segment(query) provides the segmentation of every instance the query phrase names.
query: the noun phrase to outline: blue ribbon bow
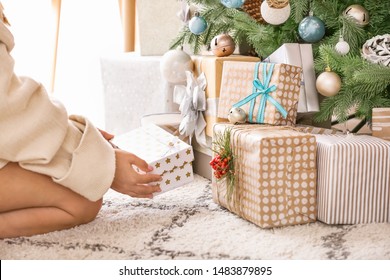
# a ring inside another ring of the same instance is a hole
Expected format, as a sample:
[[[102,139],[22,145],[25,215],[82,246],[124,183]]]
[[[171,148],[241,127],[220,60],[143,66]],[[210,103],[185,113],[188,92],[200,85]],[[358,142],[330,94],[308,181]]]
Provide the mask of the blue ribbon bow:
[[[255,70],[253,84],[253,90],[251,94],[233,105],[233,107],[240,107],[251,101],[249,110],[248,117],[249,122],[252,122],[253,114],[255,103],[256,98],[261,95],[259,108],[256,120],[257,123],[264,123],[264,118],[266,103],[268,101],[276,107],[276,108],[282,115],[285,119],[287,116],[287,112],[280,103],[279,103],[271,96],[269,94],[277,89],[276,85],[269,86],[273,71],[274,67],[274,64],[270,64],[269,70],[267,72],[267,64],[263,62],[263,77],[264,85],[258,78],[258,73],[261,62],[257,62],[255,66]]]

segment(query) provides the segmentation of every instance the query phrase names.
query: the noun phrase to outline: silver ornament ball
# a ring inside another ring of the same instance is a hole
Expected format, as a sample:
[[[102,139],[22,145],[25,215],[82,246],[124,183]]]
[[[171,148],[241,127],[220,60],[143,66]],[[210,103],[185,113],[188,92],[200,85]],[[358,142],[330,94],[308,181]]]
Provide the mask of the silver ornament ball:
[[[341,87],[341,79],[338,74],[327,69],[326,71],[322,73],[317,77],[316,84],[317,91],[322,95],[327,97],[331,97],[334,96],[340,91]]]
[[[237,107],[233,107],[229,112],[228,117],[229,122],[233,124],[238,123],[244,123],[246,122],[246,118],[247,116],[245,111],[241,108]]]

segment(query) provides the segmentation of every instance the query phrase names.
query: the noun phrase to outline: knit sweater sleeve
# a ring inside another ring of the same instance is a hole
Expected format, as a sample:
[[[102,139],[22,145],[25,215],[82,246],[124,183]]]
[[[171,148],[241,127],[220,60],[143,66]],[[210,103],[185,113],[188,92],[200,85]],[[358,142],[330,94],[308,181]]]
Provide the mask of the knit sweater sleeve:
[[[43,86],[30,78],[17,76],[14,72],[14,61],[10,53],[14,45],[13,35],[0,19],[0,168],[4,167],[8,162],[17,162],[22,168],[50,176],[56,182],[75,191],[90,200],[95,201],[101,198],[111,185],[115,174],[115,154],[113,149],[93,124],[85,118],[78,116],[69,116],[62,104],[50,98]]]

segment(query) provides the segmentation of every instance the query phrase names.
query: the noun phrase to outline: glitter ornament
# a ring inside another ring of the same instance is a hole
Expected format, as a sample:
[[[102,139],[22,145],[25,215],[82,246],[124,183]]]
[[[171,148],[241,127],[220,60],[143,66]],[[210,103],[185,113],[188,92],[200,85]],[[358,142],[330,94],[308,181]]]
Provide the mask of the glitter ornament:
[[[317,42],[321,40],[325,34],[325,26],[322,20],[315,16],[311,15],[308,15],[310,16],[304,18],[300,23],[298,29],[299,34],[301,38],[305,41],[309,43],[313,43]]]
[[[198,12],[195,12],[194,17],[191,18],[188,25],[189,29],[193,34],[198,35],[202,34],[207,28],[207,24],[206,20],[202,17],[200,16]]]
[[[221,5],[222,3],[225,7],[230,8],[239,8],[244,4],[245,0],[221,0]]]
[[[220,57],[228,56],[232,54],[234,52],[235,48],[235,43],[231,36],[227,34],[222,34],[214,37],[211,42],[210,45],[211,50],[215,56]]]
[[[181,50],[170,50],[164,54],[161,60],[160,65],[160,70],[162,77],[170,83],[175,84],[179,84],[185,82],[187,78],[186,71],[193,71],[193,62],[190,55],[185,52]]]

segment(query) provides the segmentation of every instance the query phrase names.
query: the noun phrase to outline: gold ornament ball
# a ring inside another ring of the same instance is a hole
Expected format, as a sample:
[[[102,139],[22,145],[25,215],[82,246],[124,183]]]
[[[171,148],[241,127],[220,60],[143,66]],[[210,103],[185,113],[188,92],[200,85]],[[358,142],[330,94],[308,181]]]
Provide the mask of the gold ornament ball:
[[[340,90],[341,88],[341,79],[337,73],[330,71],[325,71],[318,76],[316,82],[316,87],[318,92],[324,96],[329,97],[335,96]]]
[[[210,47],[213,54],[218,57],[222,57],[232,55],[235,49],[235,43],[231,36],[227,34],[221,34],[216,36],[211,40]]]
[[[369,14],[367,10],[362,6],[357,4],[353,4],[355,5],[351,5],[345,9],[344,14],[352,17],[356,20],[357,24],[361,26],[365,26],[369,24]]]

